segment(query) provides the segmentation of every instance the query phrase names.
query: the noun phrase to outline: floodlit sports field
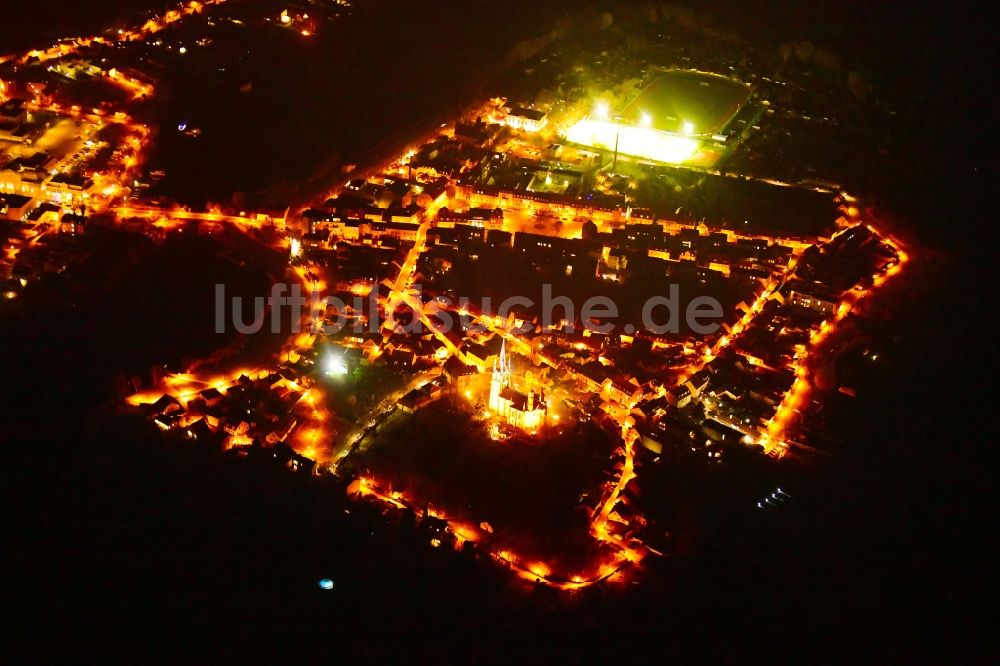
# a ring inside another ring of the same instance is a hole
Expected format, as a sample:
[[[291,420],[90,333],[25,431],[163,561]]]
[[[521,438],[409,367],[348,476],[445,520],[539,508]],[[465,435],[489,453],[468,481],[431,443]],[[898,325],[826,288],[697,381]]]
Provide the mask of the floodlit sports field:
[[[685,71],[673,71],[662,74],[650,84],[618,114],[612,115],[606,105],[598,104],[594,113],[578,122],[568,130],[566,138],[570,142],[608,150],[618,149],[621,154],[674,164],[697,163],[704,161],[702,153],[703,140],[721,132],[749,99],[750,91],[746,85],[718,75]]]

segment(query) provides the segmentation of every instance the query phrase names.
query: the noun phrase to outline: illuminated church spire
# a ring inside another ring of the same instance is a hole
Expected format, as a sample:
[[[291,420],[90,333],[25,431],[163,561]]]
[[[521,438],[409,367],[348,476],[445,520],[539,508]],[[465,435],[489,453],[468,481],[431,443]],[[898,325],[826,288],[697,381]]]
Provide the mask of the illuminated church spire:
[[[508,361],[505,349],[505,338],[502,339],[501,348],[499,356],[499,371],[504,378],[505,382],[509,376],[510,370],[508,366]]]
[[[506,339],[502,339],[499,355],[494,361],[490,387],[489,409],[506,423],[532,433],[544,422],[545,406],[543,397],[531,390],[526,393],[515,390],[512,384],[512,367],[506,352]]]

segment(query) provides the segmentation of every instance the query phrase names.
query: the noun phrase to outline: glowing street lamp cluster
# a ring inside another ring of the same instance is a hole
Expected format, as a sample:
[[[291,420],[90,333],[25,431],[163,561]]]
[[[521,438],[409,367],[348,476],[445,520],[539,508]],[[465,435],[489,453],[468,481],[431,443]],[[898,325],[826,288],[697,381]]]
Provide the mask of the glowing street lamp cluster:
[[[695,156],[700,147],[700,143],[692,138],[659,131],[645,125],[641,126],[626,125],[598,118],[584,118],[568,129],[566,133],[567,140],[573,143],[608,150],[614,150],[616,145],[620,154],[674,164],[683,164]]]
[[[637,125],[623,123],[620,119],[612,118],[609,103],[600,100],[595,106],[593,114],[578,121],[566,131],[566,138],[569,142],[605,150],[613,150],[624,155],[673,164],[682,164],[694,157],[701,147],[700,142],[692,137],[695,125],[687,120],[682,123],[682,135],[658,130],[653,127],[653,116],[647,111],[642,111]]]

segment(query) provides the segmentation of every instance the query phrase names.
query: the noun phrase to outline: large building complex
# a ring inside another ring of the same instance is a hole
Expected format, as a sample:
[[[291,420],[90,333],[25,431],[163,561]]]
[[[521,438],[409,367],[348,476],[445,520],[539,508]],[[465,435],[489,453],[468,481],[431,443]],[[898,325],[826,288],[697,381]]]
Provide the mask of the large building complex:
[[[571,127],[566,134],[567,141],[589,147],[615,151],[621,154],[665,163],[682,164],[697,161],[698,155],[707,142],[725,142],[724,131],[750,98],[750,90],[746,85],[720,75],[686,71],[669,71],[656,78],[618,113],[614,113],[607,103],[598,103],[594,112]]]
[[[517,391],[511,383],[511,369],[504,342],[501,348],[499,358],[495,361],[491,381],[489,408],[501,419],[509,425],[526,431],[533,432],[544,423],[545,409],[544,397],[530,389],[526,392]]]

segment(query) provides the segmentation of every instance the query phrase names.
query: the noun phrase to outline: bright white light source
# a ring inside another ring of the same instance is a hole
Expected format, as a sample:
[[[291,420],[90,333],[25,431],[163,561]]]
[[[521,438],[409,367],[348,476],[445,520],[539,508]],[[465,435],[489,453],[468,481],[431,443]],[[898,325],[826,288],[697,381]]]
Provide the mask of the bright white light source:
[[[609,118],[610,114],[610,110],[608,104],[605,102],[597,102],[594,113],[597,118],[605,120]]]
[[[286,9],[280,14],[280,19],[281,23],[286,25],[291,23],[291,18]]]
[[[183,46],[181,46],[178,50],[178,51],[181,55],[186,54],[187,50],[187,48]]]
[[[348,370],[346,365],[342,359],[334,356],[329,356],[324,363],[324,373],[330,376],[342,376],[347,374]]]
[[[292,238],[290,242],[290,256],[293,258],[297,258],[301,255],[302,251],[301,242],[296,238]]]
[[[675,164],[682,163],[692,158],[699,148],[699,143],[696,139],[660,131],[635,125],[621,125],[608,121],[585,118],[569,129],[566,134],[566,139],[570,142],[606,150],[613,150],[617,145],[621,154]]]
[[[690,136],[694,134],[695,129],[694,124],[688,121],[684,121],[683,126],[683,133]]]
[[[642,112],[640,120],[641,124],[646,127],[650,127],[652,124],[652,116],[646,112]]]

